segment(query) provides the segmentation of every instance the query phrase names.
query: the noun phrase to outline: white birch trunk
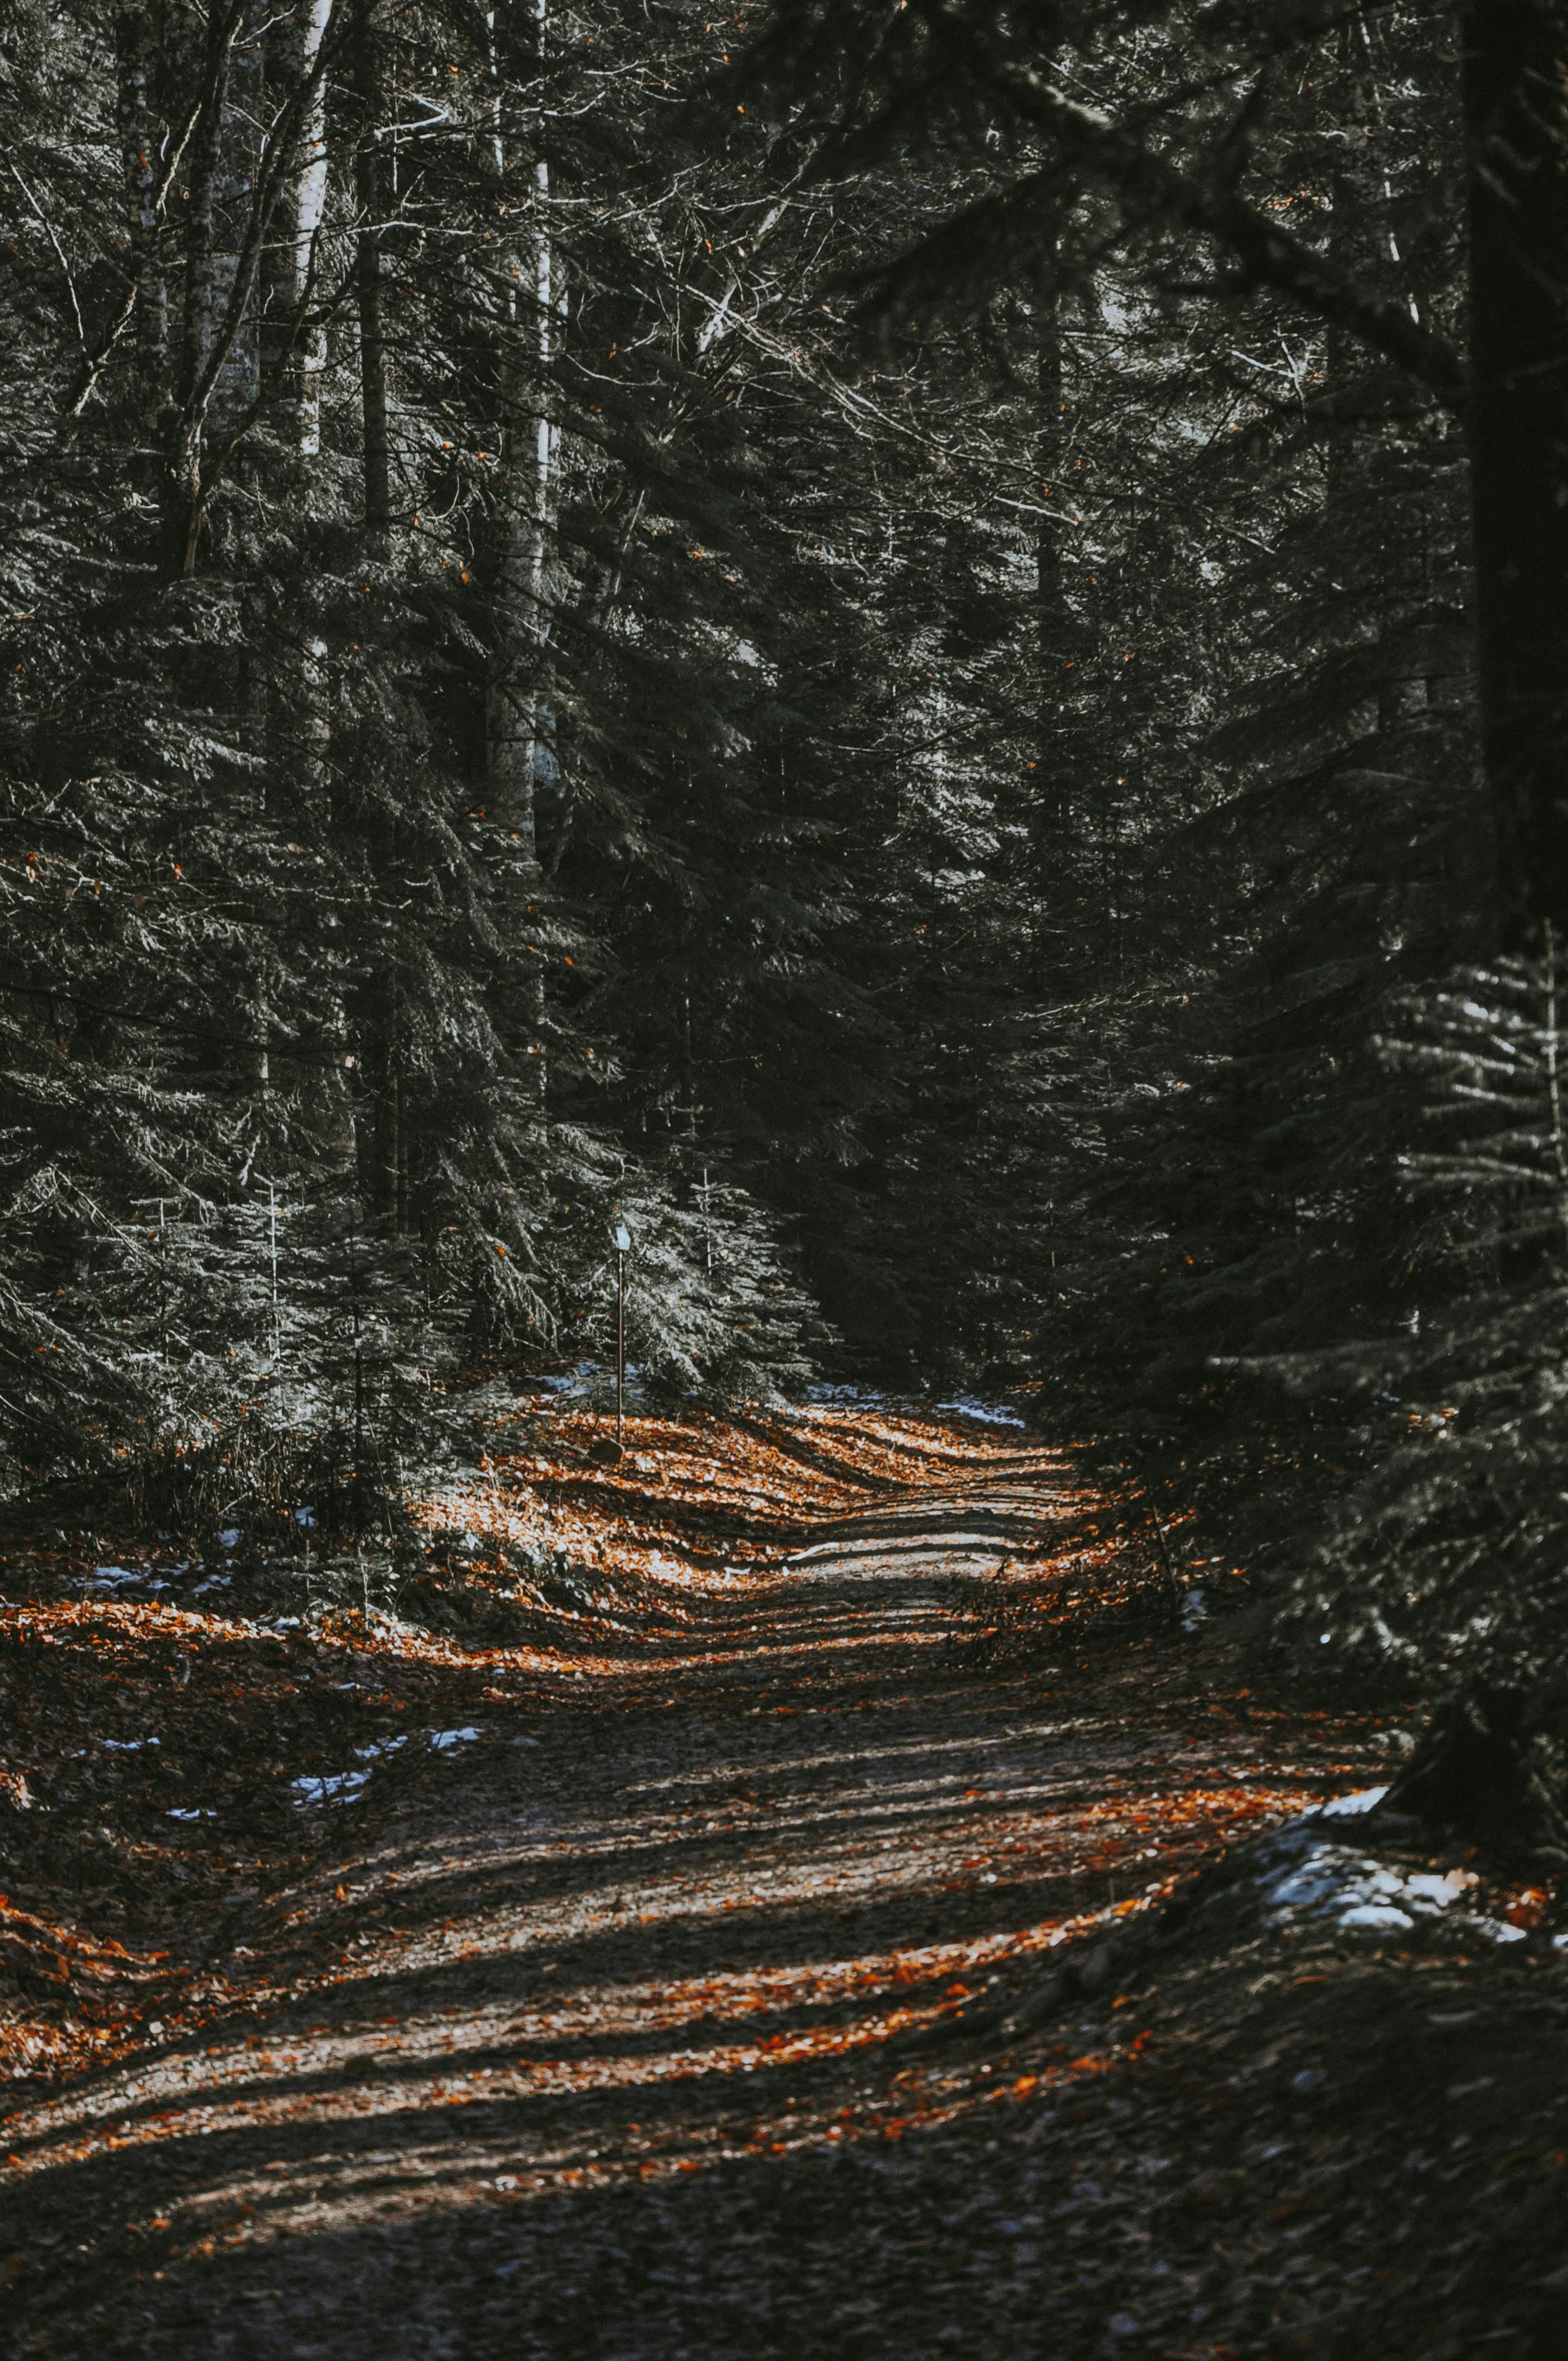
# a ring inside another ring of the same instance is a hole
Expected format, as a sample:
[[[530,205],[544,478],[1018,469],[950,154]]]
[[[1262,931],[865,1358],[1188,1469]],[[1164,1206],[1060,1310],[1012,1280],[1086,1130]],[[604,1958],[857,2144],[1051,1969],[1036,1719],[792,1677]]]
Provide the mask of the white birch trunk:
[[[541,763],[549,760],[549,724],[544,670],[550,630],[549,576],[558,434],[548,415],[548,381],[557,291],[547,215],[550,192],[549,164],[542,156],[533,164],[531,212],[502,265],[506,274],[502,368],[503,440],[495,600],[495,643],[488,701],[488,763],[490,815],[513,847],[513,874],[525,894],[538,885],[536,794]],[[492,129],[498,174],[504,175],[506,161],[499,86]],[[523,0],[543,38],[546,0]]]
[[[522,987],[513,1001],[514,1049],[533,1061],[540,1104],[546,1094],[543,961],[531,944],[530,915],[543,890],[536,834],[539,776],[554,758],[546,668],[551,623],[552,536],[556,493],[557,433],[548,415],[554,324],[559,299],[549,225],[549,163],[541,154],[532,165],[530,203],[519,234],[502,258],[504,296],[501,332],[502,470],[497,532],[493,651],[487,700],[487,791],[489,818],[499,835],[503,867],[495,883],[510,962]],[[498,180],[505,186],[507,165],[499,58],[492,131]],[[533,27],[537,55],[542,59],[547,0],[521,0]],[[494,42],[498,11],[488,16]]]
[[[271,245],[267,292],[269,344],[276,357],[275,384],[291,421],[291,439],[299,458],[309,461],[320,454],[322,379],[326,361],[325,328],[306,319],[315,298],[318,251],[328,191],[325,78],[317,81],[299,130],[293,164],[284,187]],[[274,29],[280,95],[306,82],[313,71],[332,17],[334,0],[298,0],[294,11]]]

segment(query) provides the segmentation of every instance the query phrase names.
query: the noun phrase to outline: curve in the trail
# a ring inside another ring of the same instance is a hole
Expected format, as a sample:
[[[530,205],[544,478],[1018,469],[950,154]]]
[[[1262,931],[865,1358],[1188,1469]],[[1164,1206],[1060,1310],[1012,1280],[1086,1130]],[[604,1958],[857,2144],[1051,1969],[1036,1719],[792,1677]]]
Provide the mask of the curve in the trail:
[[[334,1872],[354,1916],[329,1964],[285,1972],[244,2017],[77,2086],[7,2125],[6,2208],[25,2356],[336,2356],[404,2361],[456,2354],[686,2360],[765,2352],[1038,2351],[1016,2261],[1036,2115],[1053,2079],[943,2041],[975,1995],[1111,1910],[1140,1907],[1226,1818],[1293,1807],[1305,1791],[1248,1777],[1234,1729],[1192,1752],[1179,1680],[1162,1708],[1163,1642],[1132,1641],[1090,1681],[978,1647],[1009,1552],[1076,1509],[1049,1455],[1021,1453],[979,1485],[931,1484],[851,1517],[781,1565],[702,1594],[701,1624],[627,1652],[620,1672],[549,1703],[497,1688],[445,1790],[355,1831],[363,1850]],[[971,2256],[985,2251],[1014,2293],[977,2315]]]

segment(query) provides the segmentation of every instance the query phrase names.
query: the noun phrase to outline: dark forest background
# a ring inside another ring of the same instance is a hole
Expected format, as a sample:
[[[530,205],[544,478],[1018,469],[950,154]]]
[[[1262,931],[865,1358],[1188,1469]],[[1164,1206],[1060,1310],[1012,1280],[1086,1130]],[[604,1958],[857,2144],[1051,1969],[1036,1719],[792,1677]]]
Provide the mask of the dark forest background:
[[[823,1377],[947,1392],[1024,1386],[1054,1433],[1093,1438],[1264,1584],[1285,1645],[1433,1686],[1452,1703],[1428,1765],[1562,1846],[1567,1140],[1559,1098],[1555,931],[1565,915],[1567,10],[1549,0],[1478,6],[791,0],[751,16],[671,0],[295,0],[13,1],[0,36],[5,402],[1,403],[0,1445],[7,1490],[112,1480],[167,1521],[199,1492],[357,1499],[464,1442],[462,1378],[605,1357],[613,1312],[612,1222],[632,1226],[630,1346],[651,1400],[770,1400]]]

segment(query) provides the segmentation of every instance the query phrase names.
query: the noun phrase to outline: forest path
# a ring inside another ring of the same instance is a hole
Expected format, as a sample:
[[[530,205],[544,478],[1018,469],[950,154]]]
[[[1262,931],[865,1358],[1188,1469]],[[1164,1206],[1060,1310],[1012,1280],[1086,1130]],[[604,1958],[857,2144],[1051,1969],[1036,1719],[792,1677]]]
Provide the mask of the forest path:
[[[1277,1717],[1215,1697],[1180,1635],[1132,1630],[1071,1668],[1010,1657],[995,1638],[998,1570],[1020,1551],[1068,1549],[1085,1503],[1051,1454],[992,1451],[973,1482],[955,1480],[952,1451],[785,1560],[709,1583],[684,1622],[559,1681],[550,1697],[497,1682],[432,1775],[389,1801],[331,1813],[334,1855],[295,1916],[293,1968],[187,2041],[148,2048],[11,2119],[4,2242],[27,2259],[19,2355],[171,2356],[550,2356],[550,2361],[727,2361],[742,2355],[1098,2352],[1131,2334],[1153,2263],[1139,2210],[1111,2184],[1149,2159],[1124,2133],[1139,2028],[1110,2009],[1034,2062],[965,2029],[965,2001],[1038,1979],[1040,1953],[1146,1900],[1226,1831],[1347,1781],[1332,1733],[1293,1729],[1294,1760],[1281,1770]]]

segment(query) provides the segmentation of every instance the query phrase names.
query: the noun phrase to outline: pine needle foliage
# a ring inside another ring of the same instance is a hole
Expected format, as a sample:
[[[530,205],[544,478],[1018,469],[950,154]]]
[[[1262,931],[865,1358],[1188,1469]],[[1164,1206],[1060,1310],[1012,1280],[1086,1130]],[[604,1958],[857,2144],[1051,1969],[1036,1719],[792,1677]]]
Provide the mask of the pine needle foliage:
[[[1447,1809],[1512,1822],[1559,1846],[1568,1829],[1568,1763],[1561,1637],[1568,1609],[1568,1038],[1562,951],[1549,932],[1544,956],[1472,972],[1416,1004],[1409,1034],[1387,1047],[1389,1060],[1424,1082],[1430,1124],[1447,1138],[1406,1156],[1406,1180],[1420,1209],[1419,1302],[1403,1334],[1344,1356],[1341,1367],[1403,1433],[1349,1499],[1292,1602],[1291,1624],[1305,1647],[1367,1669],[1391,1668],[1453,1702],[1458,1719],[1439,1719]],[[1453,1792],[1454,1731],[1487,1738],[1496,1758],[1468,1795]]]

